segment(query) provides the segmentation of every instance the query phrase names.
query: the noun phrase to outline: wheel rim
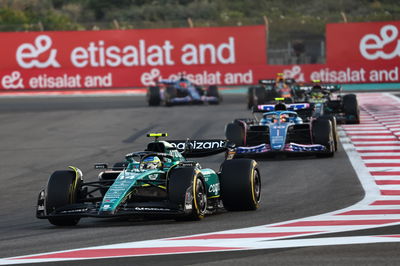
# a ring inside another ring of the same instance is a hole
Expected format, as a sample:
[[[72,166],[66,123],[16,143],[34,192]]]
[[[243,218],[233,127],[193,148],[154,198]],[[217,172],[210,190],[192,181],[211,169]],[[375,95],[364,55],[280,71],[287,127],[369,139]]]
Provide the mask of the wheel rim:
[[[196,182],[196,192],[195,199],[199,215],[203,215],[205,211],[206,207],[207,199],[207,195],[206,195],[204,186],[203,182],[199,179],[197,177]]]
[[[258,204],[260,200],[261,192],[261,182],[259,174],[257,170],[254,171],[253,184],[253,188],[254,202]]]

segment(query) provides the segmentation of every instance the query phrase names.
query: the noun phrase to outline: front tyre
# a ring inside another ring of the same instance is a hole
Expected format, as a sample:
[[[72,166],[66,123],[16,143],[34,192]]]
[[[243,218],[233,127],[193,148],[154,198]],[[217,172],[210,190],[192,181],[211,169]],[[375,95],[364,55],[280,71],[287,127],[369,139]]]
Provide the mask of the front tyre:
[[[49,178],[46,190],[45,208],[48,215],[55,211],[58,208],[63,207],[67,205],[76,203],[78,201],[81,183],[82,183],[82,179],[77,175],[75,171],[69,170],[64,170],[60,171],[55,171]],[[74,226],[79,222],[80,218],[76,217],[64,216],[66,217],[54,217],[48,218],[49,222],[54,225],[61,226]]]
[[[201,172],[193,167],[189,167],[185,168],[176,168],[172,169],[168,177],[168,193],[170,202],[182,206],[186,209],[185,215],[176,218],[176,220],[195,221],[203,219],[207,208],[207,193],[205,184]]]
[[[313,143],[316,144],[320,144],[326,147],[327,151],[327,152],[317,154],[317,157],[333,157],[334,155],[335,150],[333,136],[331,121],[327,119],[323,119],[319,118],[312,122],[312,127]]]
[[[223,163],[221,167],[220,179],[221,187],[221,193],[222,201],[226,210],[231,211],[240,211],[255,210],[259,207],[261,194],[261,179],[256,160],[246,159],[234,159],[232,160],[228,160]]]
[[[151,106],[159,106],[161,101],[160,92],[160,88],[157,86],[153,86],[148,89],[146,97],[147,97],[148,105]]]
[[[207,96],[210,97],[214,97],[218,100],[214,101],[210,101],[210,104],[215,104],[215,105],[219,104],[222,100],[222,98],[219,92],[218,87],[214,85],[210,85],[207,90]]]
[[[358,105],[358,102],[355,94],[348,94],[343,96],[343,108],[346,118],[346,123],[349,124],[359,124],[360,122],[360,113]]]

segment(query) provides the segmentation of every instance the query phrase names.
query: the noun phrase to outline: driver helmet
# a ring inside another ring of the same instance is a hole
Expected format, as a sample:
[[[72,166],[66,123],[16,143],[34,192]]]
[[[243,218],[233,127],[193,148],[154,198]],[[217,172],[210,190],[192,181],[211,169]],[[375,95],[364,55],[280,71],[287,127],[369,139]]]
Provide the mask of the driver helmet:
[[[162,165],[161,160],[156,156],[149,156],[145,158],[144,158],[142,162],[142,169],[148,170],[151,169],[156,169],[161,167]]]
[[[280,117],[280,121],[283,122],[288,122],[289,120],[289,115],[287,114],[281,114]]]

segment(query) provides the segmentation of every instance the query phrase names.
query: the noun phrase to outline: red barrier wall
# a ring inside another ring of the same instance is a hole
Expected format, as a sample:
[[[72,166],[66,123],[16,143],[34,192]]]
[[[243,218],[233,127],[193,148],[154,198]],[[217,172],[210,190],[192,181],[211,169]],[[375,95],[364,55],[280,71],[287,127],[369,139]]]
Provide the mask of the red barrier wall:
[[[169,79],[178,77],[180,73],[185,73],[187,77],[200,84],[215,84],[226,85],[255,84],[259,79],[275,77],[277,72],[284,72],[286,76],[305,82],[316,79],[327,82],[350,83],[400,82],[399,68],[400,64],[400,39],[399,35],[400,21],[390,22],[327,24],[326,37],[327,64],[314,65],[267,65],[266,46],[266,31],[264,26],[196,28],[108,31],[35,32],[23,33],[0,33],[3,46],[0,52],[0,89],[34,89],[132,87],[150,86],[155,78]]]
[[[265,65],[267,61],[266,54],[266,34],[264,26],[250,26],[244,27],[187,28],[167,29],[90,31],[50,32],[9,33],[0,33],[0,38],[2,42],[0,69],[1,81],[1,89],[31,89],[63,88],[120,87],[146,86],[154,78],[157,71],[167,71],[171,73],[176,73],[193,67],[197,70],[225,71],[224,66],[230,66],[239,67],[243,65]],[[224,77],[220,83],[225,84]]]

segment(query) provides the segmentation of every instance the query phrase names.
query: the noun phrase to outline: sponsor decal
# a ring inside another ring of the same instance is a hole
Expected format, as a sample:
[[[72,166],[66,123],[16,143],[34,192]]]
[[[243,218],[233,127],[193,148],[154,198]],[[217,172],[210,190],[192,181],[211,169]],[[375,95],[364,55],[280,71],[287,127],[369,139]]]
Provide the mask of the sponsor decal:
[[[361,54],[365,59],[370,60],[375,60],[379,59],[390,60],[396,57],[400,57],[400,41],[398,33],[398,28],[393,25],[384,25],[380,30],[380,35],[372,34],[368,34],[363,37],[360,42],[359,49]],[[386,48],[386,46],[394,46],[395,47],[391,49],[391,51]]]
[[[45,35],[40,35],[35,38],[34,44],[29,43],[25,43],[19,46],[16,52],[16,59],[20,67],[27,69],[34,68],[46,68],[51,67],[58,68],[62,66],[57,62],[56,57],[57,53],[57,49],[51,49],[53,41],[49,36]],[[45,54],[49,54],[45,61],[41,61],[38,59],[45,55]]]
[[[190,146],[191,149],[196,150],[202,150],[217,149],[224,148],[225,146],[226,141],[224,140],[207,140],[201,141],[193,140],[188,142]],[[186,146],[186,142],[172,142],[171,144],[179,150],[185,150]]]
[[[284,69],[283,71],[285,78],[292,78],[296,80],[298,82],[303,82],[305,81],[304,76],[304,74],[302,70],[301,66],[297,65],[293,65],[291,69]]]
[[[81,212],[85,212],[89,209],[85,208],[83,208],[81,209],[68,210],[62,211],[59,213],[72,213]]]
[[[289,151],[298,152],[312,152],[325,151],[326,149],[326,147],[322,145],[317,144],[313,145],[304,145],[292,143],[286,145],[285,150]]]
[[[255,153],[261,153],[266,152],[271,150],[269,146],[270,145],[264,144],[260,144],[260,145],[248,147],[237,147],[236,149],[236,153],[238,154]]]
[[[170,211],[170,209],[166,208],[149,207],[148,207],[135,207],[134,210],[137,211]]]
[[[220,190],[220,185],[218,182],[217,184],[213,184],[209,186],[208,192],[211,193],[218,194]]]

